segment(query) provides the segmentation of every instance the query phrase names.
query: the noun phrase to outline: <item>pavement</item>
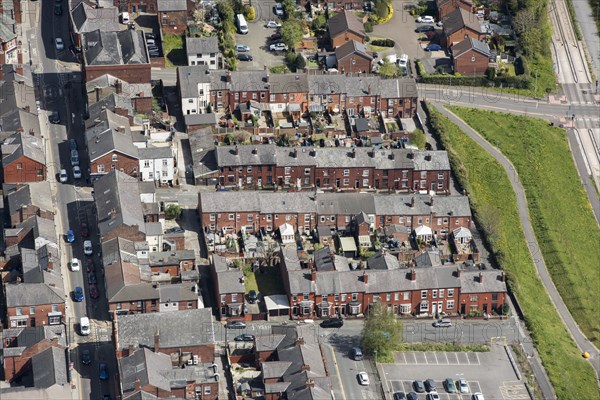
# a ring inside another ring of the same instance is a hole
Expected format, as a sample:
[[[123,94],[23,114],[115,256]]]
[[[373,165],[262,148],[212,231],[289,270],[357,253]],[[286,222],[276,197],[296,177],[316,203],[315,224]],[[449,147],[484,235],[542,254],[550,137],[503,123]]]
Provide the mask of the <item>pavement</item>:
[[[440,103],[433,103],[439,111],[445,115],[462,130],[474,140],[496,159],[503,167],[509,176],[514,177],[510,181],[516,196],[518,209],[521,222],[530,253],[538,274],[559,314],[577,345],[582,352],[588,352],[591,356],[589,360],[597,375],[600,373],[600,352],[583,334],[568,310],[553,282],[544,261],[543,257],[539,257],[537,239],[534,233],[530,218],[528,211],[526,196],[516,170],[510,162],[498,149],[494,147],[463,121],[455,115],[447,110]]]
[[[577,21],[578,21],[583,38],[580,44],[584,43],[586,47],[591,60],[592,68],[597,80],[600,75],[600,39],[595,22],[593,18],[593,13],[589,3],[587,0],[572,1],[575,12]]]

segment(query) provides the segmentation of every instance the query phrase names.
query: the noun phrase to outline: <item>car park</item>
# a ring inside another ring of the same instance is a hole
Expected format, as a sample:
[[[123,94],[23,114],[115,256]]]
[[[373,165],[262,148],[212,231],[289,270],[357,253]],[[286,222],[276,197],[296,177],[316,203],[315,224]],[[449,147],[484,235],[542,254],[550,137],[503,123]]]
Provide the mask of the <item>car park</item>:
[[[100,363],[99,366],[99,379],[102,380],[108,380],[109,378],[108,367],[106,363]]]
[[[250,290],[248,294],[248,299],[251,304],[255,304],[257,302],[258,298],[258,293],[254,290]]]
[[[406,400],[406,394],[403,392],[395,392],[393,395],[393,400]]]
[[[281,3],[276,3],[275,8],[275,14],[280,17],[282,17],[284,15],[284,11]]]
[[[441,51],[442,49],[442,47],[438,44],[429,44],[425,49],[425,51],[429,52],[436,51]]]
[[[265,26],[267,28],[276,29],[281,27],[281,24],[275,21],[270,20],[272,21],[266,21]]]
[[[228,321],[225,326],[226,326],[227,329],[244,329],[246,328],[246,324],[244,322],[240,321]]]
[[[242,44],[237,44],[236,47],[236,51],[239,52],[249,52],[251,50],[249,46]]]
[[[90,350],[86,349],[83,349],[81,355],[81,363],[84,365],[90,365],[92,361],[91,354]]]
[[[438,393],[434,391],[432,391],[426,395],[426,400],[440,400],[440,397]]]
[[[71,271],[75,272],[80,271],[81,267],[81,265],[79,259],[75,258],[73,258],[70,263],[71,269]]]
[[[235,337],[234,340],[240,342],[240,341],[249,342],[254,341],[255,338],[254,335],[248,334],[243,334]]]
[[[68,243],[73,243],[75,240],[75,238],[73,230],[68,230],[66,235],[66,239]]]
[[[326,328],[339,328],[343,326],[344,322],[342,318],[330,318],[325,320],[321,323],[321,327]]]
[[[99,298],[99,294],[97,286],[94,284],[93,284],[89,286],[89,293],[91,298],[94,299],[94,300]]]
[[[76,286],[73,292],[73,300],[76,302],[82,302],[84,299],[84,294],[83,290],[80,286]]]
[[[483,394],[479,392],[477,392],[472,395],[472,400],[485,400]]]
[[[436,389],[436,384],[434,380],[432,379],[427,379],[426,381],[425,379],[424,385],[427,392],[435,391]]]
[[[407,396],[407,400],[418,400],[418,396],[417,393],[413,392],[409,392]]]
[[[415,32],[419,33],[430,32],[431,32],[435,31],[435,27],[431,25],[422,25],[424,26],[420,26],[415,29]]]
[[[66,169],[61,169],[59,175],[59,181],[62,183],[66,183],[68,180],[68,175],[66,171]]]
[[[416,392],[419,393],[424,393],[425,391],[425,387],[423,381],[419,380],[415,380],[413,383],[413,387]]]
[[[251,55],[245,54],[237,54],[236,57],[237,60],[240,61],[253,61],[253,57]]]
[[[84,253],[86,256],[90,256],[93,254],[93,250],[92,243],[90,240],[86,240],[85,242],[84,240]]]
[[[433,17],[431,16],[421,16],[417,18],[416,22],[419,23],[434,23],[435,21]]]
[[[76,179],[81,179],[82,175],[81,170],[79,166],[74,166],[73,169],[73,178]]]
[[[358,379],[360,384],[364,386],[366,386],[370,384],[369,378],[367,373],[365,372],[359,372],[358,375]]]
[[[64,50],[64,42],[62,38],[55,38],[55,44],[56,50]]]
[[[272,51],[286,51],[288,50],[288,46],[283,43],[279,42],[280,43],[275,43],[270,45],[269,48]]]
[[[457,386],[460,393],[469,393],[470,391],[469,385],[465,379],[459,379],[457,383]]]
[[[451,378],[447,378],[443,381],[443,385],[445,389],[448,393],[456,393],[456,387],[453,380]]]

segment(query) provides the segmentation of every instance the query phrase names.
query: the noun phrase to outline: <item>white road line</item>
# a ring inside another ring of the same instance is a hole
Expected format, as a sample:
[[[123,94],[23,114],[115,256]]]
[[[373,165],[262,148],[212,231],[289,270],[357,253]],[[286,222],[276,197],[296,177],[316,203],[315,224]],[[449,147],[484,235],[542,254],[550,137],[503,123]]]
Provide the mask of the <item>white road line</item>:
[[[440,364],[438,359],[437,356],[437,352],[433,352],[434,356],[436,360],[436,364],[440,365],[438,364]]]

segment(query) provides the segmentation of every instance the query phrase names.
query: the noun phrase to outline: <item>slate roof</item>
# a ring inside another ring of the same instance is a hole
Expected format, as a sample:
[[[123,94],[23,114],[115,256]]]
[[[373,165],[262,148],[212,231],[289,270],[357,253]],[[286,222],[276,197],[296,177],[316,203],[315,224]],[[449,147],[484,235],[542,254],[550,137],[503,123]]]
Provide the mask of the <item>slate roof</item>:
[[[157,0],[157,7],[159,12],[170,11],[187,11],[187,0]]]
[[[177,78],[181,99],[190,98],[196,98],[199,96],[198,91],[198,84],[209,84],[211,81],[211,76],[209,68],[207,65],[198,65],[196,66],[181,66],[177,68]],[[215,90],[211,86],[210,90]]]
[[[217,123],[217,118],[216,114],[212,113],[204,113],[200,114],[188,114],[184,115],[184,122],[186,126],[206,125],[211,126],[215,126]]]
[[[215,172],[217,168],[214,149],[215,147],[214,141],[212,137],[212,128],[209,127],[196,130],[188,134],[190,148],[192,155],[193,166],[191,166],[195,177],[197,179],[203,176],[209,175]],[[189,164],[186,168],[190,168]]]
[[[347,31],[350,31],[365,38],[366,35],[363,24],[357,16],[351,11],[344,10],[343,12],[336,14],[328,20],[328,28],[331,39],[338,35]]]
[[[257,352],[268,351],[273,351],[279,347],[282,342],[285,338],[285,335],[281,334],[271,334],[267,335],[257,335],[255,338],[255,347]]]
[[[386,270],[400,269],[400,265],[398,259],[398,258],[388,253],[379,252],[367,260],[367,265],[369,269]]]
[[[53,304],[60,304],[65,303],[64,292],[62,288],[52,287],[44,283],[21,283],[17,284],[7,284],[5,291],[7,307],[31,306]]]
[[[161,303],[166,302],[170,302],[191,301],[198,300],[199,294],[200,293],[196,292],[197,288],[195,284],[187,282],[178,284],[160,285],[158,288],[159,297]]]
[[[134,140],[139,143],[147,139],[139,134],[131,131],[128,118],[119,115],[105,108],[99,115],[100,122],[86,130],[86,138],[88,153],[90,160],[94,161],[111,152],[116,151],[129,156],[135,159],[139,159],[138,149],[134,144]]]
[[[186,347],[213,344],[215,340],[212,322],[212,312],[211,308],[186,310],[167,313],[149,313],[117,316],[118,341],[117,346],[118,350],[126,349],[131,345],[135,347],[146,347],[153,348],[155,335],[158,331],[159,337],[159,347],[166,348]]]
[[[102,261],[104,266],[107,267],[114,263],[123,262],[136,263],[138,262],[134,246],[134,242],[120,237],[116,237],[102,243]]]
[[[361,212],[372,215],[376,213],[374,198],[376,197],[366,193],[343,193],[348,196],[337,196],[336,193],[317,193],[316,198],[317,208],[316,212],[320,215],[355,215]]]
[[[335,49],[336,57],[338,61],[342,60],[347,57],[353,55],[358,55],[369,60],[374,60],[368,49],[365,45],[361,43],[354,40],[350,40]]]
[[[46,211],[54,211],[51,194],[50,185],[48,182],[31,182],[20,187],[20,188],[10,191],[4,188],[4,192],[6,196],[9,213],[12,214],[23,208],[23,207],[32,205]]]
[[[40,163],[44,164],[46,162],[42,139],[23,133],[16,133],[5,139],[1,146],[2,156],[2,163],[6,166],[23,156]]]
[[[95,30],[112,31],[119,31],[120,29],[118,18],[119,13],[117,7],[106,7],[96,8],[86,1],[83,1],[72,9],[71,13],[76,32],[81,33],[90,32]]]
[[[133,30],[129,29],[115,32],[111,32],[98,29],[83,34],[82,43],[85,65],[116,65],[139,64],[148,64],[149,61],[145,45],[145,40],[142,31]]]
[[[193,250],[179,250],[172,252],[152,252],[148,254],[148,262],[150,266],[158,266],[179,265],[180,261],[190,260],[195,261],[195,254]]]
[[[217,36],[211,36],[202,38],[192,37],[186,37],[185,43],[186,53],[188,56],[191,55],[202,54],[219,53],[218,39]]]
[[[16,21],[13,16],[15,11],[12,1],[2,0],[2,10],[3,10],[0,14],[0,42],[5,43],[15,38],[17,35],[15,31],[17,25]]]
[[[457,58],[463,55],[468,53],[472,50],[481,54],[488,58],[491,56],[490,49],[487,43],[468,37],[462,41],[452,46],[451,50],[453,58]]]
[[[219,294],[234,293],[244,293],[245,291],[243,281],[243,274],[241,268],[235,268],[230,266],[225,257],[215,254],[213,256],[212,267],[214,268],[216,275],[217,290]]]
[[[94,182],[95,200],[100,235],[103,236],[122,224],[129,226],[137,226],[142,233],[145,229],[145,225],[140,198],[139,188],[137,179],[119,171],[112,171]],[[114,218],[111,218],[111,210],[115,211]]]
[[[229,87],[232,92],[251,91],[265,91],[269,89],[269,83],[267,83],[268,71],[260,70],[253,70],[251,71],[234,71],[230,72],[231,82]]]
[[[169,146],[159,146],[161,147],[153,146],[149,146],[147,147],[138,149],[138,155],[140,160],[147,160],[154,159],[152,160],[165,159],[173,159],[173,149]]]
[[[263,379],[277,378],[281,378],[287,370],[292,364],[290,361],[268,361],[263,363],[262,362],[262,367]]]
[[[462,8],[457,8],[448,14],[443,20],[443,31],[446,36],[448,36],[456,32],[465,27],[477,33],[481,33],[481,27],[478,19],[476,15],[471,13],[467,11]]]
[[[121,108],[127,110],[129,116],[135,115],[135,111],[131,102],[131,98],[121,94],[111,93],[93,103],[89,102],[88,109],[90,117],[89,119],[85,121],[86,128],[89,128],[95,125],[105,109],[115,113],[116,108]]]
[[[168,380],[160,372],[164,370],[168,370],[172,369],[171,360],[168,355],[161,353],[155,353],[148,348],[136,349],[133,354],[118,360],[119,366],[119,375],[123,393],[126,393],[135,389],[136,379],[140,381],[142,387],[150,385],[168,392],[171,388]]]
[[[67,384],[67,370],[66,353],[64,349],[58,348],[53,346],[35,355],[31,359],[31,363],[33,374],[34,386],[38,388],[47,388],[56,385],[63,385]]]
[[[493,270],[489,269],[485,270],[461,271],[460,277],[461,293],[472,293],[505,292],[507,291],[506,282],[502,280],[503,278],[503,272],[498,270]],[[483,280],[482,282],[480,276],[481,276]]]
[[[269,77],[270,89],[270,94],[289,93],[308,93],[309,88],[308,83],[308,75],[304,73],[293,74],[292,72],[287,74],[273,74]]]
[[[116,92],[116,83],[119,82],[122,86],[122,94],[129,97],[136,97],[143,92],[145,96],[151,97],[152,93],[152,87],[150,83],[139,83],[131,84],[110,74],[104,74],[90,81],[86,82],[86,90],[88,94],[94,91],[98,88],[105,89],[109,88]]]
[[[142,281],[139,265],[128,262],[118,262],[104,267],[107,298],[110,303],[127,302],[154,299],[159,299],[159,293],[157,289],[153,287],[151,283]]]

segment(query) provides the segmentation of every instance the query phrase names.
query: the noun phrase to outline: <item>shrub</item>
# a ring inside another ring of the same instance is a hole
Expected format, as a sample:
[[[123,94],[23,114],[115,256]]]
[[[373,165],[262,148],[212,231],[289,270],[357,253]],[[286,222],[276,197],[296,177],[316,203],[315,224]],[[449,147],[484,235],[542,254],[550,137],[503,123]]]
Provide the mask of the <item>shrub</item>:
[[[297,70],[301,70],[306,67],[306,61],[304,57],[300,54],[298,54],[296,58],[294,63]]]
[[[373,26],[372,22],[369,21],[364,24],[364,28],[366,33],[370,33],[373,32]]]
[[[393,47],[396,45],[395,44],[394,40],[390,39],[376,39],[371,41],[371,44],[376,46],[387,47]]]
[[[179,218],[182,212],[182,210],[180,206],[176,204],[170,204],[165,207],[164,213],[165,211],[165,217],[167,220],[171,220]]]
[[[486,79],[493,80],[496,76],[496,69],[493,67],[488,67],[485,73],[485,76],[488,78]]]
[[[249,5],[245,5],[247,6],[244,6],[244,12],[245,18],[249,21],[253,21],[256,17],[256,13],[254,7]]]

